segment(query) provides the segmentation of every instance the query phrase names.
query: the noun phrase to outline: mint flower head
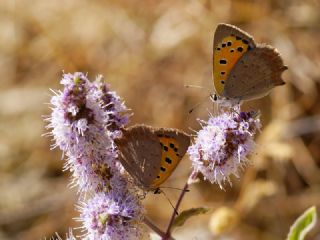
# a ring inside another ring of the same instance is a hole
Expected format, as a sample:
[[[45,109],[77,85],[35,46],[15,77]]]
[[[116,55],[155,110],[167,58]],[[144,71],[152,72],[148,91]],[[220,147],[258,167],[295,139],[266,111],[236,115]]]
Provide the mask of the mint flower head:
[[[121,129],[128,121],[127,109],[115,92],[111,92],[106,84],[102,82],[102,78],[100,75],[94,82],[90,82],[86,76],[82,73],[77,72],[73,74],[64,74],[61,83],[64,87],[63,91],[57,91],[51,100],[52,108],[52,114],[46,119],[49,123],[47,127],[52,131],[48,134],[53,136],[54,142],[53,147],[58,147],[64,152],[67,157],[67,161],[65,165],[65,169],[69,169],[73,175],[73,185],[78,185],[81,192],[85,192],[89,190],[99,191],[109,189],[110,187],[110,179],[119,172],[116,158],[117,154],[113,140],[114,137],[119,135]]]
[[[221,188],[223,188],[223,184],[226,180],[231,184],[229,177],[232,175],[238,176],[239,170],[243,168],[243,166],[247,164],[247,155],[252,152],[255,144],[253,138],[255,134],[261,127],[259,118],[255,112],[233,112],[231,113],[224,113],[215,117],[211,116],[207,122],[204,122],[204,126],[198,133],[194,144],[189,147],[188,152],[195,172],[201,172],[205,179],[209,180],[212,183],[218,183]]]
[[[120,240],[124,239],[129,240],[148,239],[148,234],[142,222],[144,211],[142,204],[137,195],[131,193],[123,189],[120,191],[114,189],[108,192],[102,192],[98,193],[80,207],[80,216],[79,221],[83,222],[83,227],[86,231],[84,239],[93,240],[98,240],[102,239],[109,240]]]

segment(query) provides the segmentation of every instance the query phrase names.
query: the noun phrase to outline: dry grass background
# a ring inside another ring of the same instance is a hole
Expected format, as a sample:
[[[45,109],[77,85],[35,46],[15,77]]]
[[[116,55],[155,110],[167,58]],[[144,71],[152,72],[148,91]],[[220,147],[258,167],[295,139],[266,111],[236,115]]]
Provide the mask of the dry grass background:
[[[43,1],[9,0],[0,2],[0,168],[0,239],[47,239],[57,231],[62,235],[71,227],[79,226],[72,218],[78,216],[73,205],[76,198],[75,191],[67,188],[69,173],[62,171],[61,151],[49,151],[50,140],[40,136],[45,130],[41,115],[48,114],[49,88],[60,88],[59,81],[62,72],[85,71],[92,80],[99,73],[103,74],[111,85],[125,100],[134,113],[130,123],[144,123],[156,126],[176,127],[186,130],[199,128],[196,118],[207,119],[207,109],[212,107],[208,101],[197,108],[193,114],[188,114],[188,110],[208,94],[207,90],[185,89],[184,84],[205,86],[212,90],[211,70],[212,38],[216,23],[223,22],[235,24],[252,34],[258,42],[266,42],[278,48],[290,69],[283,75],[287,84],[274,90],[270,96],[245,104],[245,109],[261,109],[264,128],[257,138],[259,146],[252,157],[253,165],[242,174],[240,179],[233,179],[233,187],[222,191],[217,186],[202,182],[192,186],[182,205],[182,209],[199,206],[207,206],[213,209],[223,206],[235,207],[240,214],[240,221],[229,233],[214,238],[207,226],[212,213],[189,220],[185,226],[175,232],[176,239],[284,239],[291,223],[303,210],[312,205],[320,206],[320,115],[319,92],[320,70],[320,2],[316,0],[249,0],[231,0],[145,1],[131,0],[109,1],[95,0]],[[149,195],[145,202],[150,218],[164,228],[172,210],[166,199],[161,195]],[[177,187],[182,187],[191,168],[186,158],[165,185]],[[172,190],[165,190],[172,201],[176,200],[179,192]],[[320,239],[319,226],[307,239]]]

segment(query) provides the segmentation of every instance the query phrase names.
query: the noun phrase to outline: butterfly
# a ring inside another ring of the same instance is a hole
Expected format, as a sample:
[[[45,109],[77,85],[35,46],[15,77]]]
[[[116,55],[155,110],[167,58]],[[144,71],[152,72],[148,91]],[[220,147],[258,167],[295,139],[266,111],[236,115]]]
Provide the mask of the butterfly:
[[[132,177],[137,185],[144,190],[149,191],[155,190],[155,194],[160,186],[173,172],[185,154],[190,144],[190,136],[187,134],[177,129],[167,128],[156,128],[145,125],[137,125],[132,127],[127,128],[122,130],[122,137],[114,140],[120,153],[119,154],[118,158],[125,169]]]
[[[222,23],[217,26],[214,36],[213,49],[213,81],[216,94],[213,98],[222,100],[226,100],[232,103],[238,103],[244,100],[250,100],[266,96],[274,87],[286,84],[281,77],[282,72],[288,69],[284,64],[280,55],[276,49],[271,46],[264,44],[258,44],[254,41],[253,37],[244,31],[232,25]]]

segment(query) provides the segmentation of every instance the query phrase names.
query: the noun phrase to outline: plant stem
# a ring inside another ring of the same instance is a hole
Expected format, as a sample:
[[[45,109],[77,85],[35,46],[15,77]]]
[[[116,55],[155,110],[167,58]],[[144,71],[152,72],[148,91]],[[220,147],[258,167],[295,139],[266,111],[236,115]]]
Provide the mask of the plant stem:
[[[144,217],[143,222],[151,229],[156,233],[162,238],[164,238],[166,234],[160,229],[155,225],[146,217]]]
[[[189,186],[188,182],[187,182],[184,187],[181,193],[177,202],[174,210],[171,217],[169,224],[167,228],[167,230],[164,237],[162,237],[162,240],[167,240],[172,239],[171,236],[171,228],[175,219],[176,215],[176,211],[177,212],[180,205],[185,194],[188,190],[188,186]]]

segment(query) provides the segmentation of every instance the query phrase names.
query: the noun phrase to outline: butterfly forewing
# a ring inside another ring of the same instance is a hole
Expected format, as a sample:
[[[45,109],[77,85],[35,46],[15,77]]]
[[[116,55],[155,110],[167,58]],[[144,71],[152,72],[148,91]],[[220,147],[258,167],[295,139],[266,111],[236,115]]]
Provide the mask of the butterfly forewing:
[[[222,96],[227,79],[230,72],[234,66],[241,56],[251,49],[255,48],[256,45],[253,38],[248,34],[240,29],[234,26],[227,24],[219,24],[215,32],[214,38],[213,49],[213,77],[215,90],[218,95]]]
[[[243,55],[235,65],[231,71],[225,85],[223,96],[233,99],[244,100],[252,99],[261,97],[267,94],[270,90],[276,86],[285,84],[281,77],[282,72],[287,69],[282,60],[278,52],[273,47],[261,44]]]
[[[119,159],[126,170],[141,187],[146,190],[151,190],[155,189],[169,177],[184,155],[190,143],[190,136],[176,129],[158,128],[142,125],[137,125],[123,130],[123,136],[115,141],[119,151]]]
[[[157,187],[161,184],[170,176],[181,160],[185,154],[190,143],[190,136],[181,131],[174,129],[167,129],[163,128],[155,131],[155,132],[159,139],[160,147],[161,145],[162,154],[160,164],[160,168],[158,174],[156,178],[152,184],[153,187]]]

